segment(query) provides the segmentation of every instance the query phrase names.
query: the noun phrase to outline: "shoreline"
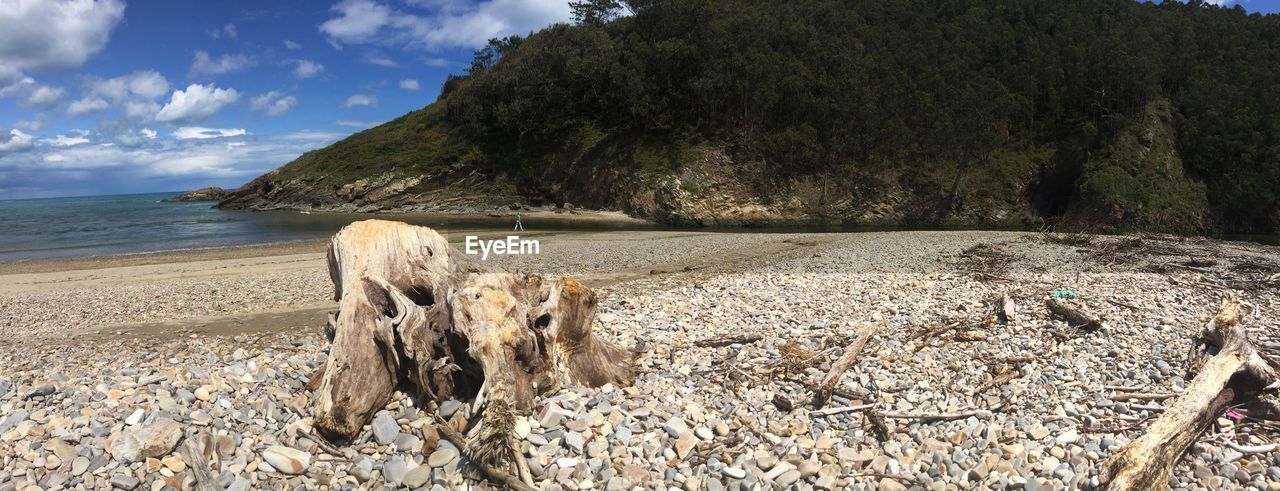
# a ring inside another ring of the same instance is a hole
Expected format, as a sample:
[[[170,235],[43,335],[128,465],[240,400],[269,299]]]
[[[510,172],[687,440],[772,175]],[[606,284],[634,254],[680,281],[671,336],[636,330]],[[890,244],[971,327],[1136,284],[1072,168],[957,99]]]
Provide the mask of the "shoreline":
[[[1115,400],[1115,386],[1164,395],[1185,390],[1184,365],[1191,341],[1228,292],[1258,306],[1274,305],[1280,285],[1280,250],[1244,243],[1145,236],[1050,237],[1020,232],[724,233],[679,231],[586,231],[546,234],[541,256],[502,256],[479,265],[487,269],[579,277],[598,296],[593,331],[637,354],[635,385],[594,389],[563,387],[542,396],[522,419],[531,431],[517,442],[540,487],[566,483],[680,486],[679,477],[713,488],[784,487],[801,481],[828,489],[924,486],[1016,488],[1033,482],[1071,490],[1088,485],[1097,463],[1146,430],[1133,422],[1154,415],[1167,400],[1139,404]],[[179,252],[151,255],[158,264],[0,275],[0,325],[12,333],[0,352],[0,424],[7,447],[32,451],[0,455],[16,488],[72,480],[109,488],[111,479],[132,479],[158,489],[167,478],[115,460],[110,435],[170,418],[189,433],[219,439],[215,470],[244,487],[393,487],[423,480],[451,489],[464,483],[453,449],[435,439],[434,404],[417,405],[412,394],[397,393],[379,416],[384,427],[339,444],[335,456],[299,431],[317,396],[303,387],[329,354],[322,328],[334,305],[321,242],[238,249],[229,254],[302,253],[199,260]],[[890,420],[890,439],[869,432],[857,412],[824,414],[809,411],[810,389],[860,331],[874,324],[878,330],[829,405],[836,407],[873,403],[885,410],[917,415],[978,409],[969,420]],[[1280,477],[1268,472],[1280,451],[1237,456],[1231,449],[1204,438],[1175,468],[1174,479],[1214,489],[1280,486]],[[1105,320],[1098,332],[1079,331],[1049,313],[1043,298],[1064,287],[1079,292],[1078,304]],[[263,456],[268,446],[289,447],[309,458],[301,475],[282,475]],[[1250,335],[1280,329],[1274,309],[1249,311]],[[992,300],[1006,294],[1017,306],[1007,322],[990,321]],[[750,338],[731,346],[702,345],[703,340]],[[470,401],[457,401],[455,415],[474,416]],[[1261,437],[1237,434],[1240,445],[1263,445]],[[581,448],[563,443],[571,436],[586,443]]]

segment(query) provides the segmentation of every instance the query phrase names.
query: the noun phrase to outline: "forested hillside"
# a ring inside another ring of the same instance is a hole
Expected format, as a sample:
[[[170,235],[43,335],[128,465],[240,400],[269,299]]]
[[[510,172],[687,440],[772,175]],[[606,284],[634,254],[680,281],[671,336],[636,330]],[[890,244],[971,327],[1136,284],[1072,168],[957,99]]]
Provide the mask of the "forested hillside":
[[[574,3],[580,22],[489,43],[464,74],[449,79],[435,104],[296,160],[240,189],[223,206],[237,208],[293,207],[443,209],[448,202],[493,206],[515,201],[613,208],[665,222],[687,224],[745,224],[805,220],[860,224],[1037,226],[1046,221],[1087,228],[1274,233],[1280,225],[1280,16],[1264,16],[1190,2],[1140,3],[1129,0],[814,0],[783,2],[758,0],[594,0]]]

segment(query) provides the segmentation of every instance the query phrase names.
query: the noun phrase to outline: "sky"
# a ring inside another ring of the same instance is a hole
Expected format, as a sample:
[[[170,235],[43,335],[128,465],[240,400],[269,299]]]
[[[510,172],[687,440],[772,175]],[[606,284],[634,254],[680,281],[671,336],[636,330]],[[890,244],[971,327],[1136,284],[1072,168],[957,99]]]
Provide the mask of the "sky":
[[[0,0],[0,111],[0,199],[7,199],[187,190],[212,185],[234,188],[301,155],[434,102],[448,73],[463,73],[474,51],[493,37],[527,33],[571,18],[566,0],[286,0],[280,1]]]
[[[0,0],[0,185],[0,199],[32,198],[187,190],[207,186],[236,187],[311,150],[321,148],[354,133],[434,102],[448,73],[462,73],[476,50],[492,37],[528,33],[571,18],[566,0],[283,0],[276,1],[110,0]],[[1264,13],[1280,12],[1280,0],[1212,0]]]

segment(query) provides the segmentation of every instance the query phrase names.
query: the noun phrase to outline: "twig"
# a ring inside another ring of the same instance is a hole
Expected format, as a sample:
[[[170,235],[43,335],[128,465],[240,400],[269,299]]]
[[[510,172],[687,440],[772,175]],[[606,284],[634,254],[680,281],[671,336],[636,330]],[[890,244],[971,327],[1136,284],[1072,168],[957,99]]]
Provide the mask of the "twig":
[[[866,409],[874,407],[876,404],[864,404],[862,405],[835,407],[811,411],[808,414],[813,417],[823,417],[831,415],[860,411]]]
[[[762,339],[761,335],[745,335],[726,338],[715,338],[700,340],[693,343],[698,347],[722,347],[737,344],[746,344],[753,343]]]
[[[338,448],[328,441],[314,432],[302,429],[301,434],[317,444],[321,449],[330,454],[343,459],[347,458],[345,454]]]
[[[818,389],[814,392],[813,403],[814,408],[821,408],[830,397],[846,371],[857,362],[859,354],[870,338],[877,330],[879,324],[873,324],[863,329],[863,330],[840,358],[833,364],[831,369],[823,380]]]
[[[1124,307],[1128,308],[1132,310],[1140,310],[1139,307],[1112,299],[1107,299],[1108,302],[1118,306]]]
[[[1110,399],[1115,401],[1126,400],[1155,401],[1166,400],[1177,396],[1177,394],[1165,393],[1118,393],[1110,396]]]
[[[987,418],[991,418],[994,412],[999,410],[1002,406],[997,405],[990,410],[972,410],[959,412],[943,413],[929,413],[883,412],[881,415],[888,418],[903,419],[918,419],[923,423],[927,423],[943,421],[949,421],[971,417]]]

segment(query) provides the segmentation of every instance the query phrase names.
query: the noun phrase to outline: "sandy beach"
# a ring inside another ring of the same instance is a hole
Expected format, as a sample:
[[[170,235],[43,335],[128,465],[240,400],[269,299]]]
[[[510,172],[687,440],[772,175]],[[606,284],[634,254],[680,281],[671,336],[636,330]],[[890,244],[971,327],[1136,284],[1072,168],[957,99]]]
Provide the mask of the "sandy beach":
[[[1245,301],[1250,336],[1261,344],[1277,334],[1280,250],[1271,246],[1166,237],[1068,237],[1006,232],[909,232],[841,234],[747,234],[633,231],[543,234],[541,255],[492,257],[483,267],[575,276],[599,293],[596,332],[639,353],[634,387],[567,388],[543,398],[517,429],[523,454],[543,489],[966,489],[973,488],[1074,489],[1090,485],[1100,461],[1143,432],[1169,397],[1132,401],[1126,393],[1176,395],[1186,388],[1186,355],[1192,339],[1228,293]],[[227,489],[457,488],[476,485],[457,450],[438,437],[432,413],[456,420],[470,416],[466,402],[421,409],[399,394],[356,440],[333,448],[310,434],[309,394],[302,386],[325,359],[324,317],[334,306],[322,241],[83,259],[44,260],[0,265],[0,405],[0,489],[59,488],[187,489],[194,472],[168,452],[132,460],[119,442],[173,422],[208,448],[212,476]],[[1264,422],[1221,418],[1174,469],[1175,489],[1280,489],[1280,454],[1261,433]],[[878,329],[828,407],[874,403],[892,417],[880,428],[855,411],[826,415],[809,410],[810,390],[858,332],[873,325]],[[1105,325],[1081,331],[1050,315],[1043,302],[1052,291],[1070,289]],[[1009,322],[995,321],[993,299],[1007,293],[1018,307]],[[738,345],[699,347],[697,341],[745,335]],[[962,413],[962,417],[926,422],[912,415]]]

